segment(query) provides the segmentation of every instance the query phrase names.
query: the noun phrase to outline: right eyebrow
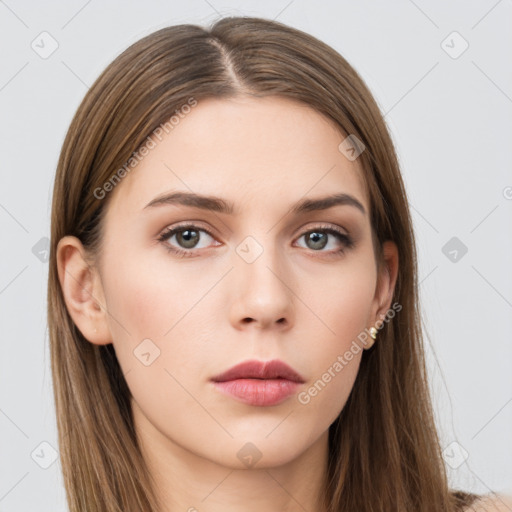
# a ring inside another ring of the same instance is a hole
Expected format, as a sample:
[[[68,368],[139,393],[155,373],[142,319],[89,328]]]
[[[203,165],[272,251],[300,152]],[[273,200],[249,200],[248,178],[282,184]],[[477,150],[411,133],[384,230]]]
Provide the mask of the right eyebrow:
[[[188,192],[175,192],[156,197],[145,206],[144,209],[157,206],[178,204],[227,214],[233,214],[234,210],[234,205],[230,202],[218,197],[214,196],[201,195]]]

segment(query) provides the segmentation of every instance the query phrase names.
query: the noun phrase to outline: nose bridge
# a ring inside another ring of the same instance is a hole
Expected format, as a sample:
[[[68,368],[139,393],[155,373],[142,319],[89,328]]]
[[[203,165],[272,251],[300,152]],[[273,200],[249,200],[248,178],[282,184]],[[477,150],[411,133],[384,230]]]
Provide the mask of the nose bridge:
[[[235,300],[238,321],[247,318],[266,324],[284,320],[288,322],[292,320],[291,316],[293,297],[288,284],[285,258],[273,234],[264,234],[248,236],[235,248],[236,254],[235,270],[237,277],[238,289]]]
[[[255,236],[249,235],[237,246],[236,252],[240,261],[236,262],[245,278],[245,281],[253,287],[259,285],[266,287],[270,286],[271,288],[283,286],[275,274],[281,272],[283,255],[278,246],[278,242],[274,240],[273,235],[263,233]]]
[[[274,272],[281,267],[282,254],[280,253],[276,242],[272,240],[272,236],[267,236],[265,240],[259,239],[258,241],[251,236],[252,240],[247,240],[242,247],[244,250],[248,246],[252,259],[246,259],[241,256],[245,264],[245,271],[248,275],[247,278],[257,282],[263,282],[267,285],[273,285],[276,278]],[[239,250],[239,255],[243,251]]]

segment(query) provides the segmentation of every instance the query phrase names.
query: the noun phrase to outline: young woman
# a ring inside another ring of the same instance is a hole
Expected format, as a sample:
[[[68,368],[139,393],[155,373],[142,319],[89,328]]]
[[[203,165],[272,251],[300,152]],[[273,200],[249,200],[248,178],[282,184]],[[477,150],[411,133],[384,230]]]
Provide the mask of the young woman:
[[[62,466],[70,511],[326,511],[452,512],[466,510],[509,510],[502,497],[480,497],[449,488],[433,417],[423,355],[415,247],[407,199],[393,145],[374,98],[354,69],[333,49],[309,35],[279,23],[255,18],[224,18],[208,29],[188,24],[161,29],[134,44],[111,63],[88,92],[71,123],[58,164],[53,199],[48,308],[52,364]]]

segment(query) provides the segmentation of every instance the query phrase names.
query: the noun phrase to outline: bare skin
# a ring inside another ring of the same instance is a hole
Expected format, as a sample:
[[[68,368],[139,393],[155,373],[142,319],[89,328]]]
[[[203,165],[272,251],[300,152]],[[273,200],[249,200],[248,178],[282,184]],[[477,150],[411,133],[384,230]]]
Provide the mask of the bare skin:
[[[466,512],[512,512],[512,495],[498,494],[500,495],[489,496],[478,500],[470,507],[466,508]]]
[[[59,274],[69,312],[86,339],[95,344],[113,344],[130,390],[136,429],[151,472],[156,479],[163,512],[191,511],[319,511],[328,453],[328,429],[344,407],[354,383],[363,352],[362,348],[307,404],[298,401],[298,392],[307,392],[367,328],[378,324],[390,308],[398,270],[398,254],[394,242],[384,244],[385,266],[378,274],[371,235],[370,207],[358,160],[350,161],[337,148],[344,137],[331,122],[311,108],[286,99],[240,97],[232,100],[203,100],[114,188],[106,217],[103,258],[94,267],[87,267],[83,245],[75,237],[63,237],[58,246]],[[218,391],[210,378],[248,359],[284,361],[306,378],[297,393],[276,406],[250,406]],[[234,204],[234,214],[172,204],[144,208],[153,198],[176,191],[218,196]],[[290,211],[298,201],[335,194],[350,194],[363,205],[365,212],[349,204],[297,214]],[[164,229],[189,222],[197,244],[184,246],[184,231],[158,241]],[[144,351],[153,362],[145,366],[138,348],[145,339]],[[335,229],[352,240],[351,246],[326,229]],[[182,258],[166,247],[189,252]],[[308,235],[312,230],[318,234],[315,240]]]

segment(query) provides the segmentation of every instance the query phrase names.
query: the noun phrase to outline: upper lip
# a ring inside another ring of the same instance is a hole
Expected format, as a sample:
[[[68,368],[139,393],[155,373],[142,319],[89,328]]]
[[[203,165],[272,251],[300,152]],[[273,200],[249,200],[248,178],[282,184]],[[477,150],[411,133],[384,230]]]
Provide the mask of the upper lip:
[[[301,383],[305,382],[302,376],[287,364],[279,360],[264,361],[250,360],[236,365],[223,373],[212,378],[213,382],[221,382],[245,378],[266,379],[278,379],[280,378]]]

